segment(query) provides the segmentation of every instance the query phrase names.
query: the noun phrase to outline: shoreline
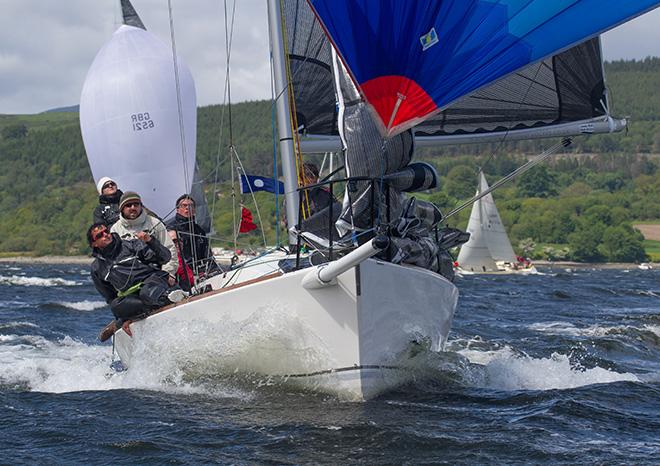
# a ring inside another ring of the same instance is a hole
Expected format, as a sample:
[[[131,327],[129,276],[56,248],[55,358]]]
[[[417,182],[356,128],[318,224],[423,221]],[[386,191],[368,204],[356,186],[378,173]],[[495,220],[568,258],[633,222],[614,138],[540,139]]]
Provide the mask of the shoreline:
[[[608,269],[635,269],[639,267],[640,263],[617,263],[613,262],[595,263],[585,263],[566,261],[554,261],[534,260],[531,264],[535,266],[546,267],[585,268]],[[652,267],[654,269],[660,269],[660,263],[648,262]]]
[[[22,256],[0,257],[0,263],[34,264],[91,264],[94,259],[90,256],[85,256],[79,255],[77,256],[37,256],[39,257]]]
[[[91,264],[94,259],[90,256],[76,255],[78,256],[40,256],[36,257],[24,256],[20,256],[0,257],[0,263],[33,264]],[[532,264],[541,267],[558,267],[581,268],[612,269],[636,269],[640,264],[632,263],[583,263],[567,261],[547,261],[539,260],[537,261],[532,261]],[[648,262],[655,269],[660,269],[660,263]]]

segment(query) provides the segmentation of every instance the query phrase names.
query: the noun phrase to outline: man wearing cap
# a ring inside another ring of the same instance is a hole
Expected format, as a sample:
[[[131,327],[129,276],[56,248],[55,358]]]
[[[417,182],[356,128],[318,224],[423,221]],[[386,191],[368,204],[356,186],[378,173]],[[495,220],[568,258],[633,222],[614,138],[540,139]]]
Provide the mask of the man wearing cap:
[[[185,263],[197,276],[206,274],[220,270],[211,253],[206,231],[199,225],[195,221],[195,213],[196,203],[192,196],[188,194],[184,194],[176,200],[176,214],[174,218],[169,220],[166,224],[167,229],[171,231],[175,231],[177,236],[179,252],[183,257]],[[190,289],[193,283],[183,283],[183,279],[181,285],[185,289]]]
[[[117,233],[111,233],[104,223],[95,223],[87,230],[87,238],[95,259],[91,267],[91,276],[94,284],[101,295],[105,298],[117,320],[115,330],[126,321],[125,330],[130,334],[128,327],[130,319],[154,309],[173,303],[181,301],[187,294],[177,287],[173,287],[168,284],[168,273],[156,267],[169,262],[171,253],[152,235],[141,231],[136,234],[136,239],[122,240]]]
[[[102,223],[110,227],[119,219],[119,202],[123,193],[118,188],[116,181],[108,177],[102,177],[97,184],[97,189],[99,193],[99,205],[95,207],[93,214],[93,219],[94,223]]]
[[[169,284],[173,286],[176,282],[176,275],[179,264],[176,248],[168,234],[165,226],[162,221],[153,214],[143,207],[141,197],[136,192],[128,191],[121,196],[119,204],[119,209],[120,213],[118,221],[111,226],[111,233],[117,233],[121,239],[137,239],[140,232],[145,232],[154,237],[164,246],[170,251],[170,258],[161,268],[169,274]]]

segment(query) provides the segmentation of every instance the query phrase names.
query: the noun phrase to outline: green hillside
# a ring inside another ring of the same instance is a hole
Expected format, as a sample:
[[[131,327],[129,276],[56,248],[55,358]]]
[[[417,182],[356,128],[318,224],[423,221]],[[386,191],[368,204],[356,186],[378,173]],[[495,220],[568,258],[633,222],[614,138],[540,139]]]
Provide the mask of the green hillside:
[[[521,178],[514,184],[497,191],[495,197],[515,247],[522,243],[538,257],[561,257],[585,260],[621,260],[619,250],[629,251],[624,259],[643,259],[635,245],[642,242],[628,226],[634,220],[660,220],[660,175],[658,171],[660,148],[660,58],[639,61],[622,61],[605,64],[615,115],[632,117],[629,131],[619,134],[576,138],[568,152]],[[0,115],[0,155],[4,168],[0,175],[0,254],[79,254],[89,252],[83,238],[97,200],[81,139],[77,112],[50,112],[36,115]],[[493,145],[469,145],[419,151],[417,157],[435,164],[442,178],[441,190],[420,195],[431,199],[447,211],[474,193],[478,166],[483,166],[491,182],[512,170],[528,157],[552,145],[556,141],[546,140]],[[209,106],[198,109],[198,162],[207,182],[207,196],[214,209],[215,228],[219,239],[215,245],[229,246],[232,234],[231,189],[229,185],[227,107]],[[273,170],[272,107],[269,101],[239,103],[232,107],[233,143],[247,171],[256,174],[271,175]],[[271,196],[261,194],[259,204],[268,242],[273,245],[275,207]],[[261,243],[261,231],[241,236],[240,246]],[[470,209],[452,222],[464,227]]]

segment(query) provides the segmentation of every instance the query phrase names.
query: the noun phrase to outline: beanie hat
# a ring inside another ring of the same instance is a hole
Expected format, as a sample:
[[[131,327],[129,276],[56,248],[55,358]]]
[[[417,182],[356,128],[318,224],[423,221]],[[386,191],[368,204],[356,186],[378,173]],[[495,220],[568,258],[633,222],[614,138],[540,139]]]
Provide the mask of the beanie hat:
[[[182,201],[187,199],[192,201],[194,206],[196,206],[196,202],[194,198],[189,194],[182,194],[176,201],[175,206],[178,208],[179,205]]]
[[[99,194],[102,194],[102,191],[103,187],[107,182],[111,181],[117,183],[112,178],[108,177],[103,177],[98,181],[97,185],[97,189]]]
[[[126,191],[128,192],[123,193],[120,199],[119,206],[119,210],[121,211],[126,203],[133,201],[134,202],[136,201],[141,203],[141,197],[136,192],[130,191]]]

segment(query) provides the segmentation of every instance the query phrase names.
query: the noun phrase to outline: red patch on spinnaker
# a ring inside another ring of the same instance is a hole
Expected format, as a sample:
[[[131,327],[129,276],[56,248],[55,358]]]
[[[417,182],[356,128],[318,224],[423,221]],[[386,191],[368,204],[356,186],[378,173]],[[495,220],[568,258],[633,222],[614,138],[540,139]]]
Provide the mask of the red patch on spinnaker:
[[[417,121],[436,110],[437,106],[430,96],[414,81],[403,76],[393,75],[389,76],[383,76],[369,80],[361,85],[362,92],[366,100],[375,110],[379,116],[388,136],[397,133],[397,128],[407,128],[411,126],[413,121]],[[400,95],[404,97],[396,109],[397,103],[400,99]],[[396,112],[392,119],[395,108]]]

